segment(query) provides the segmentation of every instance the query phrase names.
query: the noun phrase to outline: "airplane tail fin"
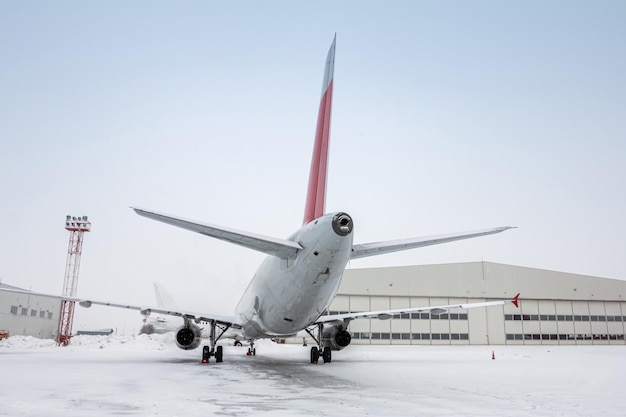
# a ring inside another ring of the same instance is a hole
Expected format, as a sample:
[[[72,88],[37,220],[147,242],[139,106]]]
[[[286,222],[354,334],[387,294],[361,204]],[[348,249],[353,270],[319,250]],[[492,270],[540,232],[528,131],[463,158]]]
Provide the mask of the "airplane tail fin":
[[[157,282],[153,282],[154,291],[157,304],[157,307],[161,308],[172,309],[176,309],[178,308],[171,295],[163,286],[163,285]]]
[[[328,157],[332,102],[333,80],[335,57],[336,34],[327,56],[322,87],[322,92],[319,109],[317,123],[313,153],[311,164],[306,202],[304,218],[304,225],[315,219],[322,216],[325,212],[325,200],[327,176]]]

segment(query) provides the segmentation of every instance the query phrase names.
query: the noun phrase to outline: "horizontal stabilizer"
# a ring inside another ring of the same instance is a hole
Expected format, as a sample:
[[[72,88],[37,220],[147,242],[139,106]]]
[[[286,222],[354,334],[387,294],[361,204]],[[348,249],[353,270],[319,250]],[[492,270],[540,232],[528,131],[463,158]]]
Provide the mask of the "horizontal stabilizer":
[[[443,235],[412,238],[388,241],[353,245],[351,259],[356,259],[371,256],[389,253],[438,244],[499,233],[516,227],[505,226],[496,228],[467,232],[456,233]]]
[[[284,259],[290,258],[302,248],[298,243],[286,240],[254,234],[214,225],[208,224],[164,214],[145,210],[137,208],[132,208],[136,213],[142,216],[188,230],[255,250]]]

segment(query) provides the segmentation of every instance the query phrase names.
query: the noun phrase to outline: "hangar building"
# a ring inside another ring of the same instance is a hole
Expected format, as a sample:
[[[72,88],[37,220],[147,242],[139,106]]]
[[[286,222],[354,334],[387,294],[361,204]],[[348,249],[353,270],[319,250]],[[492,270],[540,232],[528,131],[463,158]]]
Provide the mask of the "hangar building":
[[[18,335],[31,336],[43,339],[48,339],[55,338],[58,326],[60,307],[61,301],[55,299],[33,295],[20,294],[0,291],[0,332],[7,332],[11,335]],[[23,289],[4,284],[0,284],[2,288]]]
[[[511,298],[521,292],[519,309],[511,303],[501,306],[465,310],[457,309],[438,316],[425,313],[404,314],[391,320],[359,319],[352,321],[349,328],[355,344],[565,344],[569,345],[588,344],[625,344],[626,306],[626,281],[486,262],[376,268],[346,270],[337,296],[329,308],[330,313],[369,311],[490,301]]]

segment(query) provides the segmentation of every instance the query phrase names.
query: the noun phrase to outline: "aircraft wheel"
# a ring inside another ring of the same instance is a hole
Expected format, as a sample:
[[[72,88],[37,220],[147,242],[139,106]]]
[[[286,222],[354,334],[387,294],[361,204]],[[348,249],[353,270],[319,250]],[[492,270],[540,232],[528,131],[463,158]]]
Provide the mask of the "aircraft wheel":
[[[234,342],[234,346],[241,347],[242,345],[242,343],[241,342],[237,340],[237,341]]]
[[[217,346],[215,354],[216,362],[221,363],[219,362],[223,362],[223,347],[221,346]]]
[[[209,363],[210,353],[210,348],[209,346],[205,346],[203,347],[202,358],[202,363]]]
[[[324,363],[330,363],[332,358],[331,348],[329,347],[325,347],[323,350],[322,358]]]
[[[319,359],[320,353],[317,347],[315,346],[311,348],[310,359],[312,364],[317,364]]]

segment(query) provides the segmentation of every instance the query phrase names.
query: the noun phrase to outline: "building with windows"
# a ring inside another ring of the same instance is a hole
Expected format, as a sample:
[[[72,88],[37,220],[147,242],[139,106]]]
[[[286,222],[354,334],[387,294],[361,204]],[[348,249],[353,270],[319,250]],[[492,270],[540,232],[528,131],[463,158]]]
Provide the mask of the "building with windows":
[[[20,335],[31,336],[44,339],[54,338],[57,332],[60,307],[60,300],[40,296],[14,293],[0,291],[0,332],[8,332],[9,335]],[[1,287],[5,288],[22,289],[4,284],[0,284]]]
[[[355,344],[605,344],[625,344],[626,306],[626,281],[486,262],[472,262],[453,264],[427,265],[346,270],[338,295],[329,309],[329,313],[369,311],[490,301],[511,298],[521,292],[519,309],[510,303],[506,305],[466,310],[452,310],[440,315],[417,313],[399,315],[392,320],[360,319],[352,321],[349,328]]]

